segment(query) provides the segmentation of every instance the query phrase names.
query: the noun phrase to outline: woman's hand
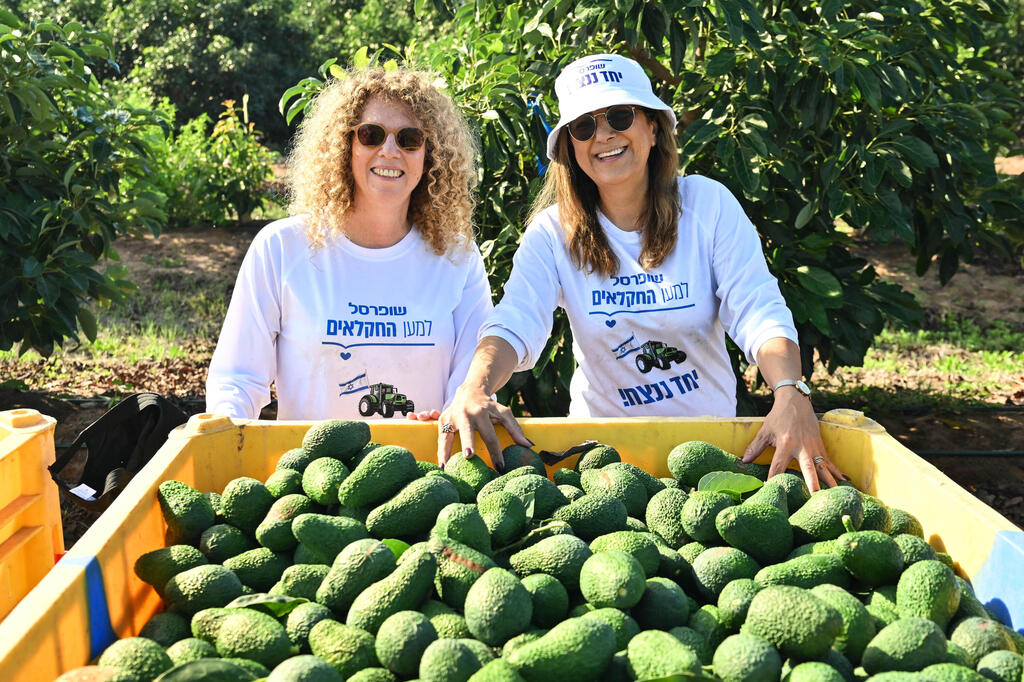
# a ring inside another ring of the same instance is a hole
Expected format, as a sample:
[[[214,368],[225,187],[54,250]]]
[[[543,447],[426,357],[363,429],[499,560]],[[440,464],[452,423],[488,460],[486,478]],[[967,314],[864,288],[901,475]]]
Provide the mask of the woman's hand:
[[[810,400],[793,387],[782,387],[775,395],[774,404],[755,437],[745,450],[741,460],[746,463],[753,462],[769,445],[776,448],[768,474],[769,478],[785,471],[790,461],[797,459],[809,490],[813,493],[821,488],[822,482],[828,487],[835,487],[837,480],[849,480],[829,458],[820,435],[819,425]]]
[[[437,421],[442,413],[438,409],[411,413],[407,416],[409,420],[420,421]]]
[[[464,385],[458,389],[452,402],[439,417],[438,452],[438,464],[443,468],[451,455],[456,431],[459,435],[463,448],[462,454],[468,459],[473,456],[474,434],[478,433],[488,449],[493,466],[500,473],[504,466],[501,447],[493,424],[502,424],[516,443],[529,447],[534,446],[533,442],[526,438],[509,408],[496,402],[488,395],[478,390],[475,391]]]

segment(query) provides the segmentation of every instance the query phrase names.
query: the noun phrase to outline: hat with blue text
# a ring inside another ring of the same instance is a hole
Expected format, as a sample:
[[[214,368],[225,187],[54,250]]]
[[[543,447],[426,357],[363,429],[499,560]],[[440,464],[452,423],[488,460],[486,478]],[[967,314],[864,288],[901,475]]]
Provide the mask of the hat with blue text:
[[[558,123],[549,134],[547,140],[547,158],[554,160],[558,136],[562,128],[583,114],[614,105],[639,105],[650,109],[665,111],[669,117],[673,128],[677,125],[674,111],[654,94],[650,80],[640,65],[634,60],[615,54],[597,54],[584,57],[567,65],[555,81],[555,90],[560,109],[560,117]]]

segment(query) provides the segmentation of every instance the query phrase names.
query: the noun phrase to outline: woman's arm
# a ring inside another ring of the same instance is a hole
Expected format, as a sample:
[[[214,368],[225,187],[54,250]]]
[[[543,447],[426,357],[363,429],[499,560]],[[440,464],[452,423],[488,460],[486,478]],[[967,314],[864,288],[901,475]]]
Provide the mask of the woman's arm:
[[[459,433],[465,458],[471,458],[473,453],[474,434],[478,433],[488,449],[493,464],[498,471],[502,470],[504,464],[500,445],[493,424],[498,423],[503,425],[516,443],[529,447],[534,444],[526,438],[509,408],[496,402],[491,396],[506,383],[514,371],[518,362],[517,355],[511,344],[499,337],[487,336],[480,341],[475,352],[465,380],[457,390],[449,407],[442,414],[438,422],[443,426],[451,423],[455,430],[450,432],[439,429],[438,463],[443,467],[451,455],[455,432]]]
[[[774,403],[761,428],[745,450],[742,458],[743,462],[751,462],[767,447],[772,446],[776,449],[769,472],[769,477],[785,471],[791,459],[797,459],[810,492],[817,491],[823,483],[829,487],[836,486],[836,479],[849,480],[829,459],[820,435],[819,425],[809,398],[794,386],[783,386],[774,395]],[[763,343],[757,355],[758,368],[770,387],[784,380],[801,378],[802,372],[798,346],[787,338],[775,337]]]

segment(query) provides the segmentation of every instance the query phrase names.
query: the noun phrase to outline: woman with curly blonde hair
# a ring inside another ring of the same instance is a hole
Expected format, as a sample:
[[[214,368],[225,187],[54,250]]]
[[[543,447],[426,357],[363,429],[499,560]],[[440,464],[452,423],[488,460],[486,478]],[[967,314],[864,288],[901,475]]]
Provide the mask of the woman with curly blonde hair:
[[[401,414],[416,418],[435,418],[464,377],[476,343],[476,333],[493,306],[482,259],[473,239],[474,144],[465,120],[429,74],[410,70],[366,69],[329,82],[316,97],[299,130],[289,162],[290,217],[270,224],[256,236],[243,262],[207,380],[207,411],[254,419],[270,399],[270,386],[276,385],[279,419],[353,418]]]

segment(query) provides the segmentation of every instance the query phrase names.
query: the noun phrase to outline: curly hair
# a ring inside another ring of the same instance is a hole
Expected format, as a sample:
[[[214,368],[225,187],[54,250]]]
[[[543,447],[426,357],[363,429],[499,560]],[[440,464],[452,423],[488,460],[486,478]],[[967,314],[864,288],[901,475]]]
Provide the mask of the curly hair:
[[[556,155],[545,175],[545,182],[531,208],[531,221],[545,209],[557,203],[560,226],[567,239],[570,258],[577,268],[607,276],[617,274],[619,263],[597,218],[599,195],[597,186],[583,171],[568,140],[567,129],[563,128],[557,142]],[[648,175],[647,204],[641,217],[643,241],[639,264],[646,270],[659,266],[675,247],[681,206],[677,187],[678,156],[670,120],[666,113],[640,108],[647,118],[656,122],[656,142],[649,155],[647,165]]]
[[[435,77],[425,72],[403,69],[389,71],[374,68],[349,73],[346,77],[330,80],[315,97],[296,136],[289,160],[290,215],[308,215],[307,235],[314,248],[322,247],[333,234],[341,231],[353,207],[355,185],[351,165],[351,149],[353,134],[368,101],[375,96],[402,103],[409,108],[427,135],[423,177],[412,192],[408,216],[436,254],[444,254],[456,246],[468,249],[473,241],[473,192],[477,179],[474,163],[476,149],[474,139],[464,118],[451,99],[434,85]]]

